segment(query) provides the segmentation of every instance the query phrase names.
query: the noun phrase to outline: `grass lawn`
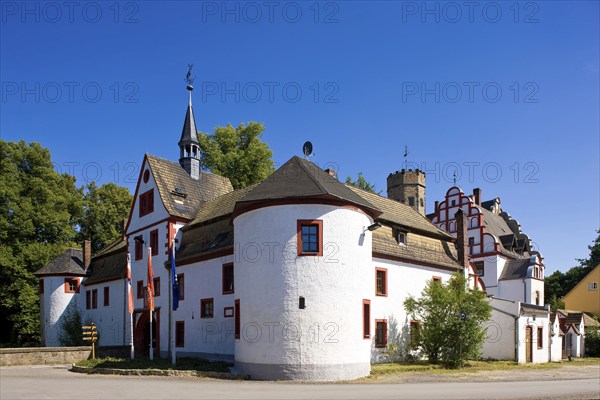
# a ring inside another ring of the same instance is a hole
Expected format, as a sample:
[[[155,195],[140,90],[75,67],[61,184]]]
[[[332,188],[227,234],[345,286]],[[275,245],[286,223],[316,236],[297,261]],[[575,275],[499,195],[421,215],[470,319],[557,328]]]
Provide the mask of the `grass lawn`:
[[[404,373],[415,373],[422,372],[440,374],[448,374],[496,370],[533,369],[549,369],[573,365],[600,365],[600,358],[584,358],[580,359],[573,359],[573,361],[552,362],[539,364],[519,364],[513,361],[468,361],[467,365],[461,369],[445,369],[441,364],[433,364],[426,361],[404,362],[372,364],[371,369],[371,377],[401,374]]]
[[[173,366],[169,359],[164,359],[158,358],[152,361],[146,358],[132,360],[128,359],[112,358],[102,358],[91,360],[84,360],[76,363],[77,366],[92,368],[136,369],[180,370],[185,370],[223,372],[229,372],[229,367],[233,366],[225,362],[211,362],[203,359],[193,358],[181,358],[177,359],[177,365]]]

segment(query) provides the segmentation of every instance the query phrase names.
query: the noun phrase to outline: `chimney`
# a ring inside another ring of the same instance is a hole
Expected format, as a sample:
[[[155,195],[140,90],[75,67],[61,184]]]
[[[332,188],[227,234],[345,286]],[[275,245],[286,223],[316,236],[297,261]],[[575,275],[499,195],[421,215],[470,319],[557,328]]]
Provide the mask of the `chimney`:
[[[437,215],[437,212],[439,208],[439,201],[435,201],[434,204],[434,211]]]
[[[467,227],[467,221],[466,214],[460,209],[456,212],[455,217],[457,225],[457,237],[456,241],[457,249],[457,253],[459,262],[464,268],[468,268],[469,264],[468,240]]]
[[[481,206],[481,189],[479,188],[475,188],[473,191],[474,201],[476,205]]]
[[[91,260],[91,241],[89,240],[85,240],[83,244],[83,258],[84,266],[85,270],[87,270],[90,264]]]
[[[125,237],[125,232],[127,224],[128,219],[123,219],[121,225],[121,236],[123,240]]]
[[[324,171],[334,178],[337,179],[337,174],[335,170],[330,168],[329,168]]]

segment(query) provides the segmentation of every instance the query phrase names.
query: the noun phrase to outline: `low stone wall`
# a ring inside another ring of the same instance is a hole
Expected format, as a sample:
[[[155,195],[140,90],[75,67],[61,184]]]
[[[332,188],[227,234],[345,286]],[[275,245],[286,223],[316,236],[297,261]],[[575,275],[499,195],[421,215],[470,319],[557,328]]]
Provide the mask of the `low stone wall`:
[[[71,364],[81,360],[91,358],[91,346],[82,346],[80,347],[42,347],[34,348],[0,348],[0,366],[23,365],[58,364]]]
[[[123,369],[101,368],[90,368],[77,366],[73,364],[70,370],[74,372],[92,374],[119,375],[140,376],[168,376],[191,377],[200,377],[230,380],[247,380],[251,378],[246,374],[235,373],[204,371],[178,370],[137,369]]]

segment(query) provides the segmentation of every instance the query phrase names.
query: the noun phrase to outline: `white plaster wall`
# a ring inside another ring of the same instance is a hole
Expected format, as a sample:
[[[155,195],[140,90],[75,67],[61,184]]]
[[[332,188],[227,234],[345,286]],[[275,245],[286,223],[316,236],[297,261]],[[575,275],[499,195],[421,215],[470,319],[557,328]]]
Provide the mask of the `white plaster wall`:
[[[61,328],[61,318],[64,314],[69,304],[77,304],[82,314],[85,307],[85,300],[81,295],[81,289],[79,293],[65,293],[64,286],[65,278],[73,278],[64,276],[48,276],[44,278],[44,292],[42,296],[41,306],[43,311],[42,321],[45,346],[50,347],[54,347],[61,346],[59,339]],[[82,277],[75,277],[81,282]]]
[[[519,325],[519,340],[518,363],[526,363],[526,327],[531,325],[532,329],[533,344],[532,342],[532,363],[541,363],[548,362],[549,358],[549,343],[548,341],[549,317],[537,315],[534,321],[533,315],[524,314],[519,319],[518,327]],[[537,327],[544,327],[544,341],[541,349],[538,348],[537,337]]]
[[[498,282],[498,292],[497,297],[513,300],[517,301],[528,302],[524,297],[524,293],[528,292],[527,283],[523,283],[523,279],[517,279],[513,280],[504,280]]]
[[[362,338],[362,299],[373,299],[374,286],[364,282],[373,283],[371,232],[363,232],[372,222],[371,218],[355,210],[325,205],[286,205],[258,209],[238,216],[234,221],[236,241],[240,248],[240,256],[236,263],[236,299],[240,298],[241,318],[241,338],[235,342],[236,367],[256,378],[327,380],[356,378],[370,374],[370,341]],[[323,219],[323,256],[297,256],[297,219]],[[306,309],[299,310],[299,295],[306,298]]]
[[[84,317],[84,323],[91,321],[96,325],[99,333],[99,345],[105,346],[122,345],[129,344],[129,313],[126,311],[127,303],[125,296],[125,280],[116,280],[92,285],[82,286],[82,291],[83,306],[85,309],[85,291],[91,291],[96,289],[98,294],[97,308],[85,310]],[[109,306],[104,306],[104,287],[109,287]]]
[[[221,355],[234,356],[234,317],[224,317],[224,307],[234,307],[234,300],[237,295],[238,280],[236,268],[234,263],[234,289],[235,293],[223,295],[222,290],[222,265],[233,261],[232,255],[182,266],[177,268],[177,274],[184,273],[185,287],[185,300],[180,300],[178,310],[173,312],[174,321],[185,321],[185,334],[184,347],[177,347],[176,352],[181,355],[205,355],[211,357],[217,357]],[[214,298],[214,318],[200,318],[200,301],[205,298]],[[167,343],[168,331],[165,331],[165,346]],[[165,330],[167,326],[165,313]],[[165,299],[169,294],[165,292]]]
[[[553,328],[554,334],[550,336],[550,361],[561,361],[562,357],[562,336],[559,335],[560,331],[559,324],[559,320],[557,316],[554,323]]]
[[[146,162],[142,167],[142,172],[138,188],[137,195],[134,199],[134,205],[127,231],[128,235],[140,229],[141,229],[154,222],[162,220],[170,216],[164,207],[153,176],[152,171],[150,171],[150,178],[147,183],[143,183],[143,174],[146,169],[150,169]],[[137,197],[151,189],[154,189],[154,211],[140,218],[139,215],[139,197]],[[136,237],[138,234],[134,234]]]
[[[371,362],[384,362],[389,361],[384,353],[385,349],[375,347],[375,319],[386,319],[388,323],[388,343],[402,343],[401,336],[406,335],[403,339],[408,339],[411,318],[404,309],[404,301],[409,296],[419,298],[426,285],[434,276],[442,278],[442,283],[446,284],[452,275],[452,271],[380,259],[373,259],[370,279],[362,284],[372,291],[367,298],[371,300],[371,339],[369,340],[371,349]],[[375,292],[376,268],[387,268],[388,284],[388,296],[377,296]]]
[[[531,303],[535,305],[536,297],[536,291],[540,291],[540,304],[538,305],[544,305],[544,281],[538,279],[530,278],[526,280],[529,281],[529,286],[530,290],[528,294],[530,296],[529,298]]]
[[[484,276],[480,278],[482,279],[486,287],[486,293],[489,295],[498,296],[498,263],[501,262],[500,258],[496,255],[489,255],[491,256],[479,257],[474,257],[472,262],[477,262],[484,261]]]
[[[492,309],[491,319],[485,325],[487,335],[482,347],[482,357],[500,360],[515,360],[515,349],[516,345],[515,330],[515,316],[513,315],[514,309],[508,314],[497,309],[501,308],[496,305],[492,305],[496,307]]]

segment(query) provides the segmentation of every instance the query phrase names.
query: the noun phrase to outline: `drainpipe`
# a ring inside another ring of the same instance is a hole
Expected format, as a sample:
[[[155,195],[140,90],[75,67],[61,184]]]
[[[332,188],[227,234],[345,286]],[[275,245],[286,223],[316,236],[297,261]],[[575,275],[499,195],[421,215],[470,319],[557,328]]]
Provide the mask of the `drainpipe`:
[[[526,303],[527,303],[527,293],[526,282],[526,278],[523,278],[522,280],[524,287],[524,298],[523,302]]]

